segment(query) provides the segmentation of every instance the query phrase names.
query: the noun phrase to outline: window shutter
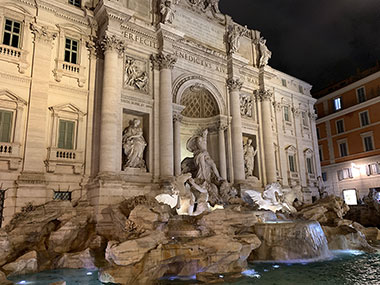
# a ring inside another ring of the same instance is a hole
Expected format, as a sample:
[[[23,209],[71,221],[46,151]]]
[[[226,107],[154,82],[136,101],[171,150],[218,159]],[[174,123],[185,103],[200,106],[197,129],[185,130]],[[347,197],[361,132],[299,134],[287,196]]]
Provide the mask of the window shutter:
[[[58,148],[65,148],[65,142],[66,126],[66,122],[61,120],[59,122],[59,129],[58,144]]]
[[[73,145],[74,129],[74,123],[72,122],[66,122],[66,137],[65,148],[68,149],[73,149]]]
[[[1,130],[0,137],[0,141],[3,142],[10,142],[10,138],[12,123],[12,117],[13,113],[12,112],[4,111],[2,112],[0,112],[0,132]]]
[[[370,165],[366,165],[366,172],[367,176],[370,176],[371,174],[371,166]]]
[[[344,179],[343,174],[343,170],[340,170],[337,172],[338,176],[338,180],[340,181]]]

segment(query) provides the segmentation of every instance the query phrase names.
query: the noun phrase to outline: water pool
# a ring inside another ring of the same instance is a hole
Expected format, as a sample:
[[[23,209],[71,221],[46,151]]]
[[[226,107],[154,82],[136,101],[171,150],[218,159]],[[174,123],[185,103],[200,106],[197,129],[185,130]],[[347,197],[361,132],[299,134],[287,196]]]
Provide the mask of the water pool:
[[[366,254],[356,251],[335,251],[333,259],[328,261],[309,263],[283,263],[279,264],[271,263],[266,263],[252,264],[250,270],[247,270],[244,277],[233,282],[226,282],[223,284],[246,285],[244,284],[273,285],[295,285],[299,284],[306,285],[359,285],[363,284],[368,285],[380,285],[380,253],[372,254]],[[59,281],[66,281],[68,285],[80,284],[83,285],[97,285],[101,284],[97,279],[97,272],[85,270],[54,270],[40,273],[15,277],[11,280],[17,284],[49,285],[49,283]],[[178,284],[198,284],[196,281],[162,280],[159,284],[171,285]]]

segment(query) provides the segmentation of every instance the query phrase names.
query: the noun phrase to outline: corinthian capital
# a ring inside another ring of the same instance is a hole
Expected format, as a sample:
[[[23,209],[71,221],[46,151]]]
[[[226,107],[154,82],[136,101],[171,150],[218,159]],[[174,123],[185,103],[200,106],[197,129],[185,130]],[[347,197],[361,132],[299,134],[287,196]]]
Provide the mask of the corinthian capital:
[[[53,30],[46,26],[41,26],[34,23],[31,23],[30,25],[30,29],[31,31],[34,35],[34,40],[37,41],[46,43],[50,44],[54,41],[57,36],[57,32]]]
[[[256,90],[255,92],[256,100],[258,101],[262,101],[260,102],[268,100],[269,102],[272,99],[273,95],[273,93],[271,91],[267,90]]]
[[[173,69],[176,62],[177,62],[177,58],[173,55],[171,54],[167,54],[161,53],[157,55],[152,55],[151,58],[152,62],[154,67],[160,69]]]
[[[227,85],[230,91],[231,92],[236,91],[240,91],[242,87],[243,83],[238,79],[235,79],[231,78],[227,80]]]
[[[119,55],[122,55],[124,53],[125,49],[125,45],[124,41],[120,39],[114,35],[110,36],[105,36],[100,42],[100,46],[104,52],[109,51],[115,51],[119,53]]]

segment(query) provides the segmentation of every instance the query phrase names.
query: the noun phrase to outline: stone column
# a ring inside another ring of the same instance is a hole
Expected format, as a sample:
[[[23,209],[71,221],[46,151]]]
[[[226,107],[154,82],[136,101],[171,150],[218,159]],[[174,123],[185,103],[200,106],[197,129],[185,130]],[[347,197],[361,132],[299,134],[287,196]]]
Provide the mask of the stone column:
[[[241,124],[240,97],[240,91],[242,87],[242,82],[231,78],[227,82],[230,94],[231,113],[232,119],[231,127],[232,139],[233,168],[234,174],[235,183],[241,182],[245,180],[244,159],[243,145],[242,128]]]
[[[218,128],[219,149],[219,158],[220,164],[219,166],[220,170],[220,174],[223,179],[227,180],[227,173],[226,152],[225,135],[225,131],[227,127],[226,125],[220,124]]]
[[[120,84],[118,77],[119,72],[119,57],[124,51],[124,45],[122,41],[115,36],[105,36],[101,44],[101,46],[104,52],[104,72],[103,81],[102,102],[101,111],[100,134],[100,150],[99,173],[114,173],[120,170],[116,168],[117,156],[121,154],[115,152],[115,146],[122,143],[117,140],[118,136],[117,134],[119,121],[118,123],[119,116],[117,114],[120,108],[120,98],[121,94],[118,92],[119,88],[118,84]]]
[[[275,152],[273,142],[273,136],[271,116],[271,101],[273,94],[269,91],[265,91],[261,90],[256,93],[257,99],[261,101],[262,116],[262,120],[261,125],[263,133],[264,157],[266,172],[267,183],[269,184],[273,183],[277,181],[276,164],[275,159]]]
[[[173,109],[172,102],[173,104],[172,95],[172,70],[176,62],[176,58],[170,54],[165,54],[161,53],[156,56],[152,56],[152,60],[155,66],[160,69],[160,87],[159,110],[160,135],[159,138],[160,145],[159,149],[160,153],[160,176],[163,180],[171,178],[174,174],[174,168],[173,151],[174,147],[173,138]]]
[[[174,114],[174,166],[175,176],[177,176],[181,175],[181,140],[180,133],[181,127],[182,115],[178,114]]]

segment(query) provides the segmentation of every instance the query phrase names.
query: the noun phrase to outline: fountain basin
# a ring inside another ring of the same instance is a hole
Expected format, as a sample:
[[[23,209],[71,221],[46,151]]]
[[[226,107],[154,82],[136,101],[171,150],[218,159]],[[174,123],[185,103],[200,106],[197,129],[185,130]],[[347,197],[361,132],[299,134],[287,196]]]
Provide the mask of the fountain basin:
[[[249,261],[266,261],[287,262],[297,260],[311,260],[328,259],[331,255],[328,246],[327,240],[319,222],[301,221],[271,221],[269,222],[254,224],[254,229],[255,233],[262,242],[261,246],[252,252]]]

